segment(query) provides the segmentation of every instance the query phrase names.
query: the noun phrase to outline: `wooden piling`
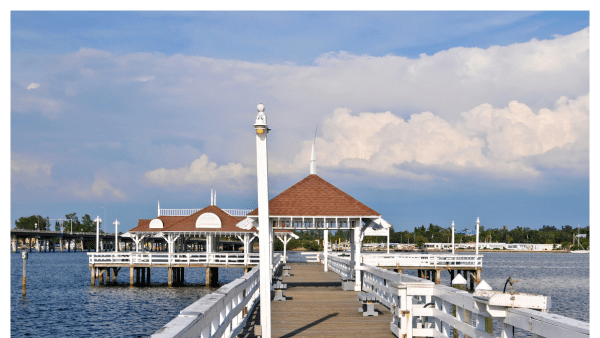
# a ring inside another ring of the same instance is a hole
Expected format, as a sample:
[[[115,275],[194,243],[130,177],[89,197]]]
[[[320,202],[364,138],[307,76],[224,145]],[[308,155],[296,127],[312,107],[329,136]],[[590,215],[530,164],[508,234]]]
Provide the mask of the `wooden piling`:
[[[96,272],[97,269],[93,267],[91,269],[91,285],[94,286],[95,286],[95,282]]]
[[[172,286],[173,284],[173,269],[172,267],[168,267],[168,286]]]
[[[134,284],[134,272],[135,268],[134,267],[130,267],[129,269],[130,275],[130,283],[129,281],[130,286],[133,286]]]
[[[218,267],[206,267],[206,286],[210,287],[214,287],[218,286]]]

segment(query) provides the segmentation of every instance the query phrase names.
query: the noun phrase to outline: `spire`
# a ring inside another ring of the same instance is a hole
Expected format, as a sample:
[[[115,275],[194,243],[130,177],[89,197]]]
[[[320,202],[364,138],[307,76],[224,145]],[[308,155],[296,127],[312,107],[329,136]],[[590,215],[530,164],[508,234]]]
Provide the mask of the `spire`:
[[[310,165],[310,174],[316,174],[316,164],[315,149],[315,145],[317,129],[315,132],[315,137],[313,140],[311,156]],[[317,128],[318,130],[318,127]]]
[[[158,202],[157,213],[158,213],[157,217],[160,217],[160,202],[158,198]]]
[[[213,205],[216,206],[217,195],[216,190],[215,188],[214,193],[214,198]]]
[[[211,201],[210,205],[212,206],[214,205],[214,201],[213,190],[211,187]]]

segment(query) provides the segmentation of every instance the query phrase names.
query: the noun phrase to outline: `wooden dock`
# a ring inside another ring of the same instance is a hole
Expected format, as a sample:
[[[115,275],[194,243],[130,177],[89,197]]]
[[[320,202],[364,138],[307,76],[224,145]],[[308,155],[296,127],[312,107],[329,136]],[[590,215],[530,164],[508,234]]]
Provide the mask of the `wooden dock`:
[[[395,337],[390,330],[391,314],[387,308],[379,304],[375,304],[375,309],[380,314],[376,317],[370,316],[365,317],[357,310],[362,306],[357,297],[358,292],[342,290],[340,278],[335,272],[323,272],[323,265],[316,263],[287,263],[291,267],[290,276],[283,276],[283,283],[287,283],[288,289],[283,293],[287,301],[272,301],[272,337],[367,337]],[[237,337],[248,338],[254,337],[254,325],[260,325],[260,306],[258,305],[250,316],[245,328]]]

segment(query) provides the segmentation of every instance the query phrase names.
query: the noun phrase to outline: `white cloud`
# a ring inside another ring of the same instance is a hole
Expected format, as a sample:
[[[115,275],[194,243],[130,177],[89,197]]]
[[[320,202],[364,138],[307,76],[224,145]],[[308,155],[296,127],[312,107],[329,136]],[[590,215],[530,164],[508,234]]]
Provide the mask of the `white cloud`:
[[[40,84],[36,83],[31,83],[27,88],[27,90],[36,89],[40,87]]]
[[[238,163],[231,163],[219,166],[215,162],[210,162],[208,156],[204,155],[195,160],[188,166],[177,169],[168,169],[162,168],[146,172],[144,175],[148,181],[156,185],[163,186],[168,186],[173,185],[177,186],[198,185],[206,185],[231,188],[246,189],[252,178],[254,171]]]
[[[420,175],[429,170],[440,172],[466,172],[479,171],[497,178],[513,178],[539,176],[541,168],[557,167],[576,172],[585,171],[589,149],[586,145],[589,139],[589,94],[572,100],[563,97],[557,101],[554,110],[542,109],[535,113],[526,105],[513,101],[505,108],[495,108],[488,104],[483,104],[461,114],[461,119],[453,124],[429,112],[414,114],[406,121],[388,112],[351,114],[348,109],[339,109],[323,122],[322,138],[316,138],[316,151],[318,167],[360,169],[404,177],[410,173]],[[305,167],[310,153],[311,142],[306,141],[302,150],[288,170]]]
[[[13,184],[17,183],[21,183],[30,188],[46,186],[51,186],[55,184],[52,178],[52,164],[43,161],[23,154],[13,153],[11,157],[11,179]]]
[[[104,198],[104,197],[117,199],[120,200],[125,200],[125,194],[118,188],[116,188],[110,184],[109,180],[105,178],[97,176],[91,186],[86,186],[78,184],[74,184],[69,187],[69,189],[74,196],[85,199]]]

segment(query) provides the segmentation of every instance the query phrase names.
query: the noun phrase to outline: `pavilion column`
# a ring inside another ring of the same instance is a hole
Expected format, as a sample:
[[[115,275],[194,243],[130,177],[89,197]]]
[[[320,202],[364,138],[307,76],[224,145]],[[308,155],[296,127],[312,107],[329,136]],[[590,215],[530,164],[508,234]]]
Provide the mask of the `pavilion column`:
[[[355,252],[354,256],[355,260],[354,262],[355,278],[355,291],[361,291],[362,287],[361,264],[362,258],[361,260],[362,234],[362,221],[363,220],[359,219],[358,224],[355,225],[354,230],[354,246]]]
[[[328,229],[324,230],[324,237],[323,241],[324,249],[323,248],[324,254],[324,271],[327,272],[328,270],[328,247],[329,243],[328,238]]]

